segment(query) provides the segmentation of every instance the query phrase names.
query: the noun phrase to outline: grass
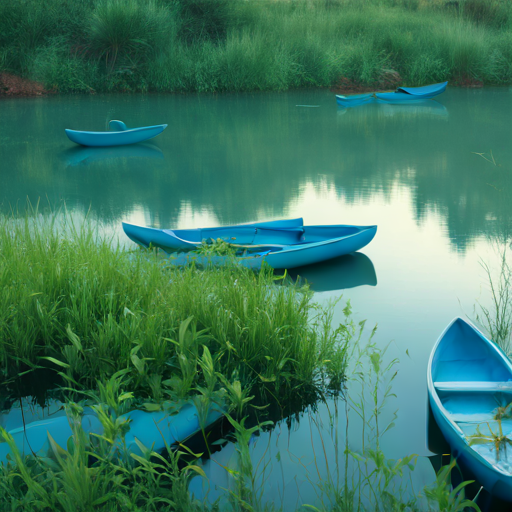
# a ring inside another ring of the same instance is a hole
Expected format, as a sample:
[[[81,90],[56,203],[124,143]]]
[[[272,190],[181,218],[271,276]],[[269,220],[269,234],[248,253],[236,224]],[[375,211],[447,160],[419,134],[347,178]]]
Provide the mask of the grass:
[[[86,0],[70,4],[61,0],[49,0],[43,9],[35,0],[16,0],[8,5],[0,6],[0,70],[9,70],[41,81],[49,88],[64,92],[107,91],[115,90],[184,92],[278,90],[302,87],[331,87],[343,79],[371,87],[391,87],[386,78],[393,71],[394,80],[401,84],[418,85],[441,81],[480,81],[491,85],[512,83],[512,6],[505,0],[460,0],[453,9],[439,1],[407,0],[318,0],[245,2],[240,0],[156,0],[152,1]]]
[[[510,258],[510,250],[508,237],[497,236],[491,240],[492,245],[499,259],[498,274],[496,278],[496,269],[492,267],[484,261],[480,263],[486,275],[489,287],[491,302],[490,308],[479,303],[479,312],[476,313],[476,322],[484,326],[487,331],[491,340],[498,345],[509,358],[512,356],[512,269],[509,262]]]
[[[5,380],[15,386],[18,375],[45,367],[60,372],[60,376],[79,389],[95,389],[98,382],[108,381],[116,371],[127,369],[132,391],[142,400],[170,398],[183,399],[206,381],[201,366],[206,353],[211,354],[214,371],[220,374],[234,387],[238,381],[244,389],[256,384],[264,395],[285,397],[292,389],[297,396],[311,389],[327,390],[329,382],[339,386],[344,376],[347,348],[354,333],[350,319],[336,330],[332,326],[332,310],[319,308],[306,288],[279,284],[269,268],[257,273],[236,266],[201,270],[191,267],[182,270],[173,268],[152,251],[126,252],[113,241],[101,238],[92,222],[76,225],[70,216],[35,213],[29,217],[0,217],[0,370]]]
[[[231,436],[237,447],[237,466],[228,468],[235,486],[226,491],[227,501],[210,504],[193,499],[188,491],[188,481],[195,476],[206,477],[197,460],[201,456],[182,445],[175,449],[167,447],[163,455],[139,444],[141,455],[132,454],[128,459],[113,456],[111,448],[123,434],[106,428],[103,436],[88,435],[82,430],[79,419],[84,411],[78,403],[68,402],[66,408],[73,434],[66,447],[60,446],[50,437],[50,448],[46,457],[21,457],[10,435],[0,428],[0,439],[9,444],[13,454],[13,464],[0,467],[0,503],[9,503],[13,509],[22,511],[36,508],[61,512],[99,510],[106,512],[122,510],[141,511],[202,511],[237,510],[268,511],[277,509],[265,501],[257,468],[266,461],[257,463],[251,459],[250,441],[252,436],[271,422],[247,426],[245,417],[238,421],[227,415],[234,432]],[[375,345],[371,339],[365,347],[353,343],[351,353],[351,380],[356,385],[347,389],[349,399],[345,403],[355,414],[347,415],[347,434],[349,422],[358,416],[361,426],[362,448],[358,453],[350,448],[352,442],[347,435],[344,448],[339,443],[338,405],[327,429],[335,436],[333,447],[337,453],[345,453],[345,470],[340,471],[338,458],[333,469],[328,468],[325,441],[321,440],[327,467],[327,480],[317,482],[320,506],[305,506],[316,511],[355,512],[441,510],[445,512],[460,512],[468,507],[479,512],[478,506],[464,497],[463,489],[470,482],[464,482],[454,489],[450,485],[450,474],[454,463],[441,469],[435,482],[423,491],[426,502],[415,496],[405,496],[403,483],[414,466],[416,455],[397,460],[386,459],[380,447],[380,442],[386,431],[393,427],[393,421],[383,428],[380,423],[384,405],[393,396],[390,387],[396,373],[397,360],[387,361],[386,352]],[[104,415],[99,417],[104,425],[115,423],[117,413],[123,406],[123,392],[117,387],[110,408],[101,407]],[[104,394],[97,401],[109,401]],[[321,460],[314,458],[317,470]]]

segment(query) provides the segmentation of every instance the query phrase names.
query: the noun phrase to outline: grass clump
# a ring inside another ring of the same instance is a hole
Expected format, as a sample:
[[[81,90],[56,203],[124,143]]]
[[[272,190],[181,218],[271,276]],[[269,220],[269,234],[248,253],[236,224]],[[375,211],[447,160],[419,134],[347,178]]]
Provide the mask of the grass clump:
[[[98,0],[86,24],[86,35],[88,43],[88,50],[99,60],[104,62],[107,73],[120,72],[132,72],[141,66],[150,56],[157,53],[171,42],[173,37],[173,19],[169,12],[152,1],[143,3],[138,0]]]
[[[239,381],[243,388],[255,385],[273,395],[286,396],[287,390],[299,395],[309,388],[324,388],[330,381],[340,383],[345,371],[347,347],[356,331],[347,315],[347,325],[333,329],[331,311],[321,309],[312,302],[312,293],[292,285],[277,285],[270,268],[257,273],[237,266],[199,270],[192,266],[182,270],[173,268],[151,251],[126,252],[111,240],[102,239],[90,223],[75,225],[70,217],[37,214],[23,218],[5,217],[0,218],[0,364],[5,380],[16,381],[19,374],[46,366],[60,371],[63,378],[82,389],[95,389],[97,381],[106,381],[117,371],[127,369],[132,391],[142,400],[183,399],[206,382],[203,357],[211,353],[213,370],[232,383]]]

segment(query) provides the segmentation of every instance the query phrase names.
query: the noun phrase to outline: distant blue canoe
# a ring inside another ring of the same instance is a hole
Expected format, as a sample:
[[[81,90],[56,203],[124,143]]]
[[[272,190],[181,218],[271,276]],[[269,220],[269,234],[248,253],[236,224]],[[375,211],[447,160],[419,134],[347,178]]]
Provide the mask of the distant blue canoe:
[[[168,124],[128,129],[122,121],[113,120],[108,123],[111,131],[105,132],[100,132],[80,131],[65,129],[66,134],[71,141],[84,146],[100,147],[125,145],[137,143],[145,141],[154,137],[161,133],[167,126]]]
[[[375,98],[374,93],[364,93],[366,94],[352,95],[347,96],[341,95],[336,95],[336,101],[340,106],[349,107],[357,106],[370,103],[375,102]]]
[[[337,103],[342,106],[349,107],[375,102],[398,103],[407,103],[430,99],[444,92],[446,89],[448,82],[444,82],[427,86],[417,87],[400,87],[394,92],[386,92],[382,93],[378,92],[347,96],[336,95]]]
[[[499,407],[505,407],[512,403],[512,363],[499,347],[487,339],[473,326],[457,317],[442,334],[433,349],[429,361],[427,375],[429,399],[433,415],[454,456],[466,477],[475,478],[492,495],[507,501],[512,501],[512,447],[503,445],[498,453],[492,440],[484,438],[500,431],[500,423],[495,417]],[[506,418],[501,419],[501,428],[504,436],[512,440],[512,405]]]
[[[357,251],[371,242],[375,235],[378,226],[360,226],[344,225],[283,227],[255,225],[251,226],[237,226],[207,230],[193,230],[194,239],[180,237],[188,235],[182,230],[158,230],[130,225],[123,222],[123,228],[130,239],[146,247],[153,246],[158,247],[171,254],[170,264],[181,266],[194,262],[201,265],[223,265],[234,259],[226,256],[207,256],[192,252],[205,240],[211,238],[215,240],[220,239],[231,244],[237,250],[236,263],[249,268],[260,268],[264,261],[274,269],[288,269],[317,263]],[[179,244],[180,249],[190,252],[173,254]]]

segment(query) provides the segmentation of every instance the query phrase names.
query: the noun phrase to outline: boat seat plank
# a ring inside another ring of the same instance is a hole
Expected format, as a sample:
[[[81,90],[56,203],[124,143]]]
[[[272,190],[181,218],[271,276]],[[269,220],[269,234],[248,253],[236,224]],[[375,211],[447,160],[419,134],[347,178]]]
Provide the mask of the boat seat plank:
[[[479,381],[438,381],[434,383],[435,388],[439,391],[468,392],[489,392],[508,391],[512,391],[512,381],[499,382]]]

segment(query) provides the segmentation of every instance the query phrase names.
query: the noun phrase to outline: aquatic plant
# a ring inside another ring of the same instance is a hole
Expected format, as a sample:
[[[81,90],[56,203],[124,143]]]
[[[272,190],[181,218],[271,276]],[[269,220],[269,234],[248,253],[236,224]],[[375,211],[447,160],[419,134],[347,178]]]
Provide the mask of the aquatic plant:
[[[489,308],[479,303],[480,313],[475,314],[477,322],[483,324],[488,331],[490,339],[495,343],[510,357],[512,352],[511,340],[512,332],[512,269],[509,263],[509,253],[510,249],[506,241],[494,240],[494,246],[499,257],[499,269],[498,278],[495,277],[494,270],[490,265],[482,260],[481,265],[485,272],[489,284],[492,306]]]
[[[486,422],[489,432],[489,434],[482,433],[479,424],[476,428],[476,433],[467,437],[470,446],[478,444],[493,444],[496,452],[496,461],[500,461],[500,454],[502,451],[506,453],[507,446],[512,444],[512,440],[507,436],[503,434],[501,419],[497,419],[497,430],[495,433],[488,422]]]
[[[217,238],[216,240],[210,239],[202,241],[193,252],[206,256],[211,256],[215,255],[220,256],[234,256],[237,251],[237,247],[232,244],[221,239]]]
[[[471,484],[473,481],[464,481],[454,488],[451,487],[450,474],[456,466],[456,461],[454,458],[449,464],[443,467],[438,471],[434,485],[425,488],[424,492],[428,500],[434,503],[438,506],[440,511],[453,512],[461,512],[470,509],[480,512],[478,505],[473,501],[465,498],[464,493],[464,488]]]

